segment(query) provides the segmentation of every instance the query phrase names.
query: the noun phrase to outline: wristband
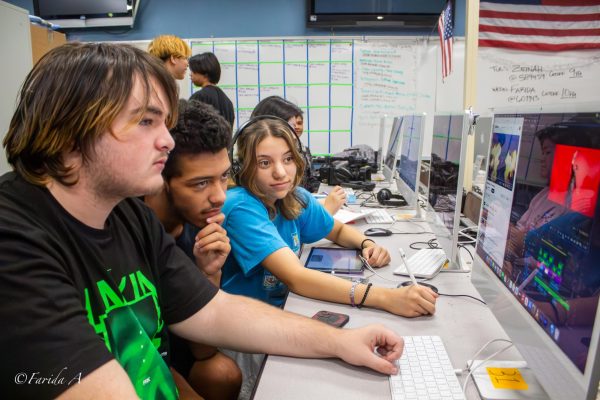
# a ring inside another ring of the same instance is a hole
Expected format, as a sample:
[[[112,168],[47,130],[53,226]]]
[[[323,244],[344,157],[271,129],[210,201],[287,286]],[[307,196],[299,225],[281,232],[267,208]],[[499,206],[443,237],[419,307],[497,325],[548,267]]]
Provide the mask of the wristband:
[[[357,309],[358,307],[359,309],[363,307],[368,295],[370,289],[372,285],[372,283],[369,283],[366,288],[364,295],[360,303],[361,304],[356,305]]]
[[[358,281],[354,281],[356,282],[353,282],[352,287],[351,287],[349,296],[350,298],[350,303],[352,307],[356,307],[355,300],[355,289],[359,282]]]
[[[375,244],[375,242],[371,239],[367,238],[362,241],[360,247],[362,251],[365,248],[364,245],[366,241],[370,241]]]

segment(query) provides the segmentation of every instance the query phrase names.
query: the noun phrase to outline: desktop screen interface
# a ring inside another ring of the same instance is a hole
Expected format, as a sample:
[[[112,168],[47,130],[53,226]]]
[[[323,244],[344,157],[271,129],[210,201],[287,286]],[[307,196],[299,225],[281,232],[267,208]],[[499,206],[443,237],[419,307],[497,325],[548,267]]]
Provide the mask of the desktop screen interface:
[[[390,133],[390,137],[388,142],[388,146],[384,161],[384,165],[388,168],[389,171],[394,171],[397,157],[398,149],[400,145],[401,138],[400,134],[400,130],[402,123],[402,117],[398,117],[394,119],[392,128]]]
[[[422,128],[421,130],[422,116],[412,116],[410,117],[406,117],[403,126],[403,136],[401,152],[398,167],[399,176],[413,192],[415,191],[417,182],[417,170],[419,167],[419,156]]]
[[[434,117],[432,147],[432,153],[430,163],[429,188],[429,203],[439,218],[451,233],[453,229],[458,188],[459,168],[464,115],[438,115]]]
[[[512,293],[532,318],[532,324],[538,324],[578,368],[583,373],[588,354],[600,289],[600,214],[598,206],[598,187],[600,183],[600,121],[595,114],[544,114],[496,115],[494,119],[486,183],[477,248],[478,255]]]

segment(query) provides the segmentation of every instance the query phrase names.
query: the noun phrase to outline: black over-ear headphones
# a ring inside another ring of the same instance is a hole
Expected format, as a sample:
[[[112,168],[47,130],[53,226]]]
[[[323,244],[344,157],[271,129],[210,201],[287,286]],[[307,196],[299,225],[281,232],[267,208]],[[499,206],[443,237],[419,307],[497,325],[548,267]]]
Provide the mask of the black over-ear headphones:
[[[247,128],[262,120],[274,120],[283,122],[287,126],[289,127],[291,136],[296,140],[297,146],[300,153],[303,153],[301,142],[295,133],[293,127],[289,123],[289,122],[279,117],[270,115],[259,115],[261,116],[256,116],[250,119],[241,125],[236,132],[233,137],[229,152],[229,156],[231,164],[231,175],[236,184],[240,185],[238,177],[242,167],[238,160],[234,158],[234,150],[236,142],[238,139],[244,132]]]
[[[383,205],[400,207],[401,206],[406,206],[407,204],[406,200],[400,195],[391,194],[393,193],[389,189],[383,188],[377,192],[376,196],[379,203]]]

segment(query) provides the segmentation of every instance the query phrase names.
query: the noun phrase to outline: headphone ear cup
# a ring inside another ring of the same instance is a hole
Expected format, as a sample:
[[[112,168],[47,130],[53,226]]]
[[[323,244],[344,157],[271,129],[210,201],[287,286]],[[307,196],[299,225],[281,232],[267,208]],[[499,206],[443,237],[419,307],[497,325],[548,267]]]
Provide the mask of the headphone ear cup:
[[[385,205],[385,201],[389,200],[391,197],[391,193],[389,189],[383,188],[377,192],[377,199],[380,204]]]
[[[380,204],[387,206],[400,207],[408,205],[406,201],[401,195],[396,195],[392,193],[389,189],[383,188],[377,194],[377,199]]]
[[[232,178],[236,185],[240,185],[239,178],[239,174],[241,170],[241,166],[238,160],[233,160],[231,164],[231,170],[230,174]]]

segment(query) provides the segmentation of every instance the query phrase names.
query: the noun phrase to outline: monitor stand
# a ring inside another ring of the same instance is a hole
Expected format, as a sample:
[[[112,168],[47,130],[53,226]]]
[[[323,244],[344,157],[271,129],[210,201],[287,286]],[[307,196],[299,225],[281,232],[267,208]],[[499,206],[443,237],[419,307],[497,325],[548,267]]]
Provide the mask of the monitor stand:
[[[473,371],[472,376],[482,399],[487,400],[547,400],[549,397],[537,380],[525,361],[509,361],[489,360]],[[471,369],[475,368],[484,361],[482,360],[474,360],[471,366]],[[471,365],[471,359],[467,362]]]

